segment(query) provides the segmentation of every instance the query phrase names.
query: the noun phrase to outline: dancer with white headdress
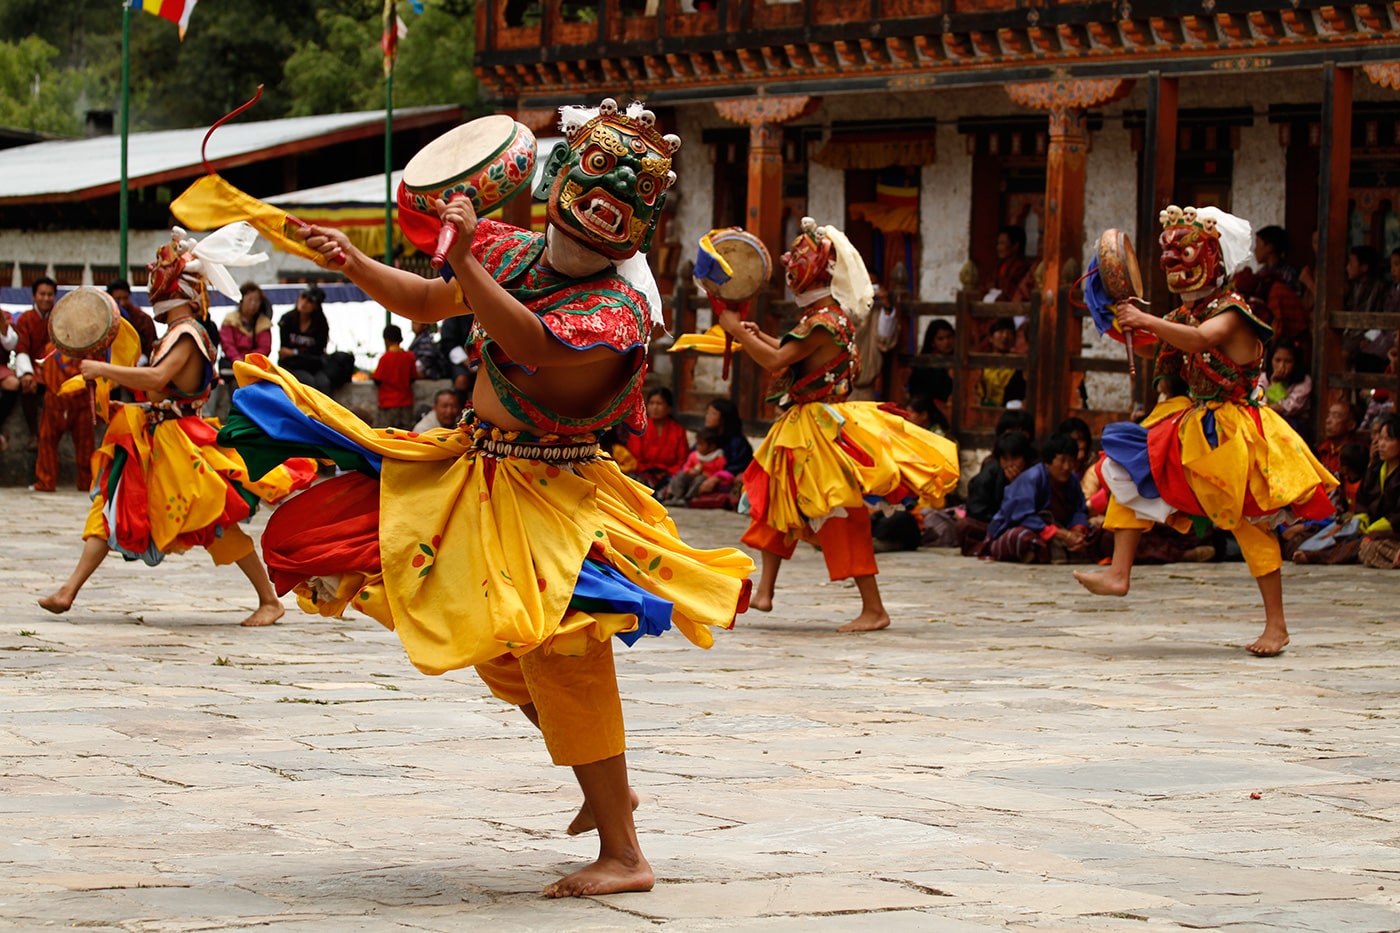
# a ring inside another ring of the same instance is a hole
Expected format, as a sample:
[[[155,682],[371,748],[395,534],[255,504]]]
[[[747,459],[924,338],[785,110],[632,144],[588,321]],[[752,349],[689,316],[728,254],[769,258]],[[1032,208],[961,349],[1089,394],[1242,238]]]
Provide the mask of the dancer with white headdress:
[[[751,603],[754,609],[771,610],[779,569],[801,539],[820,545],[831,580],[853,579],[862,599],[861,614],[837,629],[846,633],[880,630],[891,624],[877,585],[869,502],[940,507],[946,494],[957,487],[959,472],[956,444],[907,421],[900,412],[876,402],[847,402],[860,363],[854,336],[873,303],[873,287],[864,263],[841,230],[803,217],[801,232],[781,259],[786,271],[786,282],[802,312],[795,326],[780,338],[767,334],[733,308],[718,302],[720,325],[759,366],[777,376],[768,399],[783,409],[744,474],[744,487],[750,503],[751,525],[740,540],[762,552],[762,572]]]
[[[315,464],[306,459],[292,460],[253,481],[237,452],[215,444],[218,425],[200,417],[213,385],[216,345],[203,323],[208,317],[208,285],[236,301],[241,292],[228,267],[251,266],[268,258],[251,252],[257,233],[249,224],[236,222],[197,242],[178,227],[150,265],[149,293],[157,321],[167,324],[166,334],[152,347],[150,365],[135,366],[140,344],[126,322],[103,359],[81,359],[80,372],[61,391],[85,392],[84,380],[97,383],[98,408],[110,421],[101,447],[93,455],[92,505],[84,531],[84,550],[71,576],[57,591],[39,600],[41,607],[58,614],[69,610],[85,582],[103,561],[109,549],[154,566],[167,555],[202,545],[217,564],[235,563],[254,586],[259,606],[240,624],[247,626],[271,625],[285,612],[250,538],[239,524],[250,519],[259,500],[275,502],[315,480]],[[136,404],[109,402],[112,382],[138,393]],[[78,303],[91,297],[80,290],[64,298]]]
[[[1260,589],[1265,609],[1265,631],[1246,648],[1256,656],[1277,656],[1289,642],[1282,595],[1280,545],[1272,530],[1287,511],[1306,520],[1330,517],[1334,509],[1326,494],[1337,482],[1283,418],[1253,397],[1266,342],[1273,332],[1227,284],[1250,254],[1252,239],[1248,222],[1218,209],[1170,206],[1162,212],[1161,261],[1170,291],[1181,298],[1181,305],[1160,318],[1123,300],[1114,307],[1120,329],[1152,333],[1161,343],[1156,352],[1155,378],[1181,377],[1189,393],[1160,402],[1140,425],[1127,422],[1110,425],[1103,431],[1104,480],[1112,495],[1103,526],[1115,532],[1112,566],[1104,572],[1075,572],[1075,578],[1094,595],[1126,596],[1137,546],[1143,532],[1159,521],[1185,531],[1195,524],[1212,524],[1232,532]],[[1138,350],[1145,355],[1154,351],[1149,343]]]

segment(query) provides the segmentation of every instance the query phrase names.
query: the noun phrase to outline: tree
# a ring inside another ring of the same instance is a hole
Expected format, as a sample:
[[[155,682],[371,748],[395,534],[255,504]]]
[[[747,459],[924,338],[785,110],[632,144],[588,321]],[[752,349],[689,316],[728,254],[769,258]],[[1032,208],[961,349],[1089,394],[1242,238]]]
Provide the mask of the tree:
[[[77,112],[77,102],[82,89],[76,73],[53,67],[59,56],[58,50],[40,38],[31,36],[17,42],[0,43],[0,125],[48,133],[75,133],[82,127]]]

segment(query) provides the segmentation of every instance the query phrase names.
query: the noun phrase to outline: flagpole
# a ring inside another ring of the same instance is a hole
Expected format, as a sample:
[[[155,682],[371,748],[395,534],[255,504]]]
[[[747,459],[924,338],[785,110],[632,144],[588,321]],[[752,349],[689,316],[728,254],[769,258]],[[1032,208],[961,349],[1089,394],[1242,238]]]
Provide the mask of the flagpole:
[[[128,212],[129,190],[128,166],[129,102],[130,67],[129,47],[130,43],[130,1],[123,2],[121,89],[120,152],[119,237],[119,278],[125,279],[128,275],[128,240],[129,218]]]
[[[390,53],[388,70],[386,76],[386,109],[384,143],[385,201],[385,265],[393,266],[393,217],[394,197],[392,186],[393,157],[392,151],[394,55]],[[397,16],[395,15],[387,24],[389,30],[397,30]],[[392,322],[391,314],[386,307],[384,326],[388,327]],[[395,43],[389,46],[396,53],[396,33],[390,41]]]

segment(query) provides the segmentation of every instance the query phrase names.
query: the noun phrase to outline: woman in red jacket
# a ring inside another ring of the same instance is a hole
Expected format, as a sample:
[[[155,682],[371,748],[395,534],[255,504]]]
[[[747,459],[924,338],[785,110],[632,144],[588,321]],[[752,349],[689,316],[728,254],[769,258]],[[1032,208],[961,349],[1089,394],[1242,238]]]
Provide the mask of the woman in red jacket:
[[[628,438],[626,446],[638,462],[633,478],[656,490],[666,487],[673,475],[680,470],[689,452],[689,444],[684,427],[672,417],[674,402],[670,389],[660,387],[649,390],[646,397],[648,423],[645,432]]]

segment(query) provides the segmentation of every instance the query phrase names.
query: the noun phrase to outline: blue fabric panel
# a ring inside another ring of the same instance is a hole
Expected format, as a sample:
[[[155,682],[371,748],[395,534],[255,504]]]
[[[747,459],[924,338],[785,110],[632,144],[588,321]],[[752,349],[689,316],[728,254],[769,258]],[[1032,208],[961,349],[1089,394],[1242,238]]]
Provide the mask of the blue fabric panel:
[[[259,381],[235,390],[232,403],[273,440],[334,447],[355,453],[365,458],[377,474],[382,468],[382,457],[370,451],[332,428],[312,419],[298,408],[278,385],[270,382]]]
[[[670,629],[673,604],[650,593],[628,579],[611,566],[592,559],[586,559],[582,566],[570,606],[585,611],[607,611],[637,615],[639,628],[633,632],[617,633],[617,637],[630,647],[644,635],[659,635]]]
[[[1106,426],[1102,434],[1101,445],[1107,456],[1128,470],[1140,493],[1146,498],[1160,498],[1160,494],[1153,479],[1147,443],[1148,431],[1140,425],[1130,422],[1118,422]]]

